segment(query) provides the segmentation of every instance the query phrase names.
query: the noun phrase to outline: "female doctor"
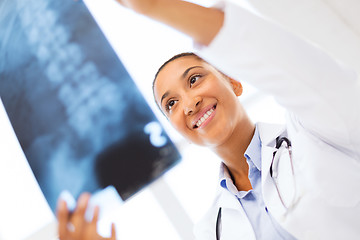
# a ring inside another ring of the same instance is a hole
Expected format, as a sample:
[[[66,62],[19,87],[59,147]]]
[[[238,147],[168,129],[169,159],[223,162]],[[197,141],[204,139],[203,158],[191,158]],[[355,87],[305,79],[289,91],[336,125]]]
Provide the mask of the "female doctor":
[[[154,81],[154,97],[160,108],[175,128],[192,142],[208,147],[221,157],[222,161],[220,170],[219,193],[213,206],[196,228],[195,233],[198,239],[360,239],[360,127],[360,81],[356,73],[330,58],[327,54],[278,26],[235,5],[227,2],[218,8],[206,8],[190,3],[177,0],[118,0],[121,4],[147,16],[167,24],[192,37],[196,44],[196,55],[189,53],[178,55],[166,62],[159,70]],[[288,110],[286,125],[282,126],[260,123],[252,124],[236,96],[242,95],[242,86],[238,80],[247,81],[259,89],[274,96],[278,103]],[[96,218],[88,224],[83,217],[89,196],[85,194],[80,197],[77,209],[70,220],[65,202],[60,199],[58,207],[59,233],[61,239],[101,239],[96,232]],[[67,227],[68,220],[76,227],[71,232]],[[111,240],[115,239],[114,226]]]

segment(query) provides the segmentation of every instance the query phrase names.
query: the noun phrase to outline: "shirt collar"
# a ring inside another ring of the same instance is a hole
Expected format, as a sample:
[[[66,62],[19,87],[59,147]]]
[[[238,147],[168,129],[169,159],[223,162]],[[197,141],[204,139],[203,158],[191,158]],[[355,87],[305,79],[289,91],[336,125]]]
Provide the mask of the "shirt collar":
[[[260,172],[261,170],[261,142],[260,138],[259,131],[257,124],[256,123],[255,131],[252,139],[249,145],[244,154],[244,155],[248,161],[251,161],[256,167]]]
[[[222,162],[220,166],[220,172],[219,176],[220,180],[220,186],[225,189],[229,190],[231,193],[236,194],[237,194],[238,190],[237,189],[233,183],[233,182],[230,175],[229,171],[226,165]]]
[[[220,166],[220,186],[239,198],[244,198],[248,193],[252,191],[253,190],[245,191],[238,191],[232,180],[228,169],[224,163],[222,162]]]

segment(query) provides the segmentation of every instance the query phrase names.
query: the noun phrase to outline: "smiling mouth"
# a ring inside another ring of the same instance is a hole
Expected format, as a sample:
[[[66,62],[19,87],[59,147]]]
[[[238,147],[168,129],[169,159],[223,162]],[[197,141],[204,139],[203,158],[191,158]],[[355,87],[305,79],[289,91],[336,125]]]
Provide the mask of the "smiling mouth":
[[[200,117],[198,121],[194,124],[193,129],[199,128],[213,113],[216,108],[216,103],[214,106],[203,114],[204,115]]]

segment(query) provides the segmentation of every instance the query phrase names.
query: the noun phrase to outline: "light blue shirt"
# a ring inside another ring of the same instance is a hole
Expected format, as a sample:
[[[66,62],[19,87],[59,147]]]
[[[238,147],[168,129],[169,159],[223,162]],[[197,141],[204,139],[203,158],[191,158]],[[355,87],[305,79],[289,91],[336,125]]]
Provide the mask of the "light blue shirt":
[[[282,239],[291,240],[295,239],[292,235],[283,229],[275,220],[268,211],[264,203],[261,188],[261,143],[257,126],[256,127],[254,135],[244,155],[246,157],[249,167],[249,178],[253,188],[248,191],[238,191],[230,178],[230,175],[226,167],[224,167],[223,175],[221,178],[221,186],[228,190],[237,197],[245,212],[252,226],[257,240],[277,240]]]

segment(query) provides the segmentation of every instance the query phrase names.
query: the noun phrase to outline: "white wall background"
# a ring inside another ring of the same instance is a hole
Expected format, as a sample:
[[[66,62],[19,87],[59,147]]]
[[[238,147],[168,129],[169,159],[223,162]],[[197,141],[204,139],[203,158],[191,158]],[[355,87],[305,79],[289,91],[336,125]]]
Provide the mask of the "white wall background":
[[[167,239],[191,239],[191,228],[211,204],[217,182],[219,160],[209,151],[189,144],[176,134],[158,111],[152,100],[151,85],[154,74],[159,66],[170,57],[177,53],[191,50],[191,43],[188,38],[161,25],[122,8],[114,0],[86,0],[87,4],[123,62],[156,113],[179,148],[183,156],[183,161],[160,180],[138,194],[123,205],[112,210],[114,214],[100,222],[99,230],[104,233],[108,232],[109,221],[115,221],[118,232],[118,239]],[[0,240],[43,239],[56,239],[56,222],[44,199],[34,179],[0,103]],[[257,10],[272,19],[281,23],[288,29],[302,35],[317,44],[336,58],[360,72],[360,0],[305,0],[299,1],[273,0],[253,0],[248,2]],[[245,88],[246,94],[240,98],[254,121],[282,122],[283,117],[282,109],[277,107],[270,97],[262,95],[246,85]],[[214,1],[195,0],[201,4],[211,5]],[[232,0],[242,5],[247,2]]]

